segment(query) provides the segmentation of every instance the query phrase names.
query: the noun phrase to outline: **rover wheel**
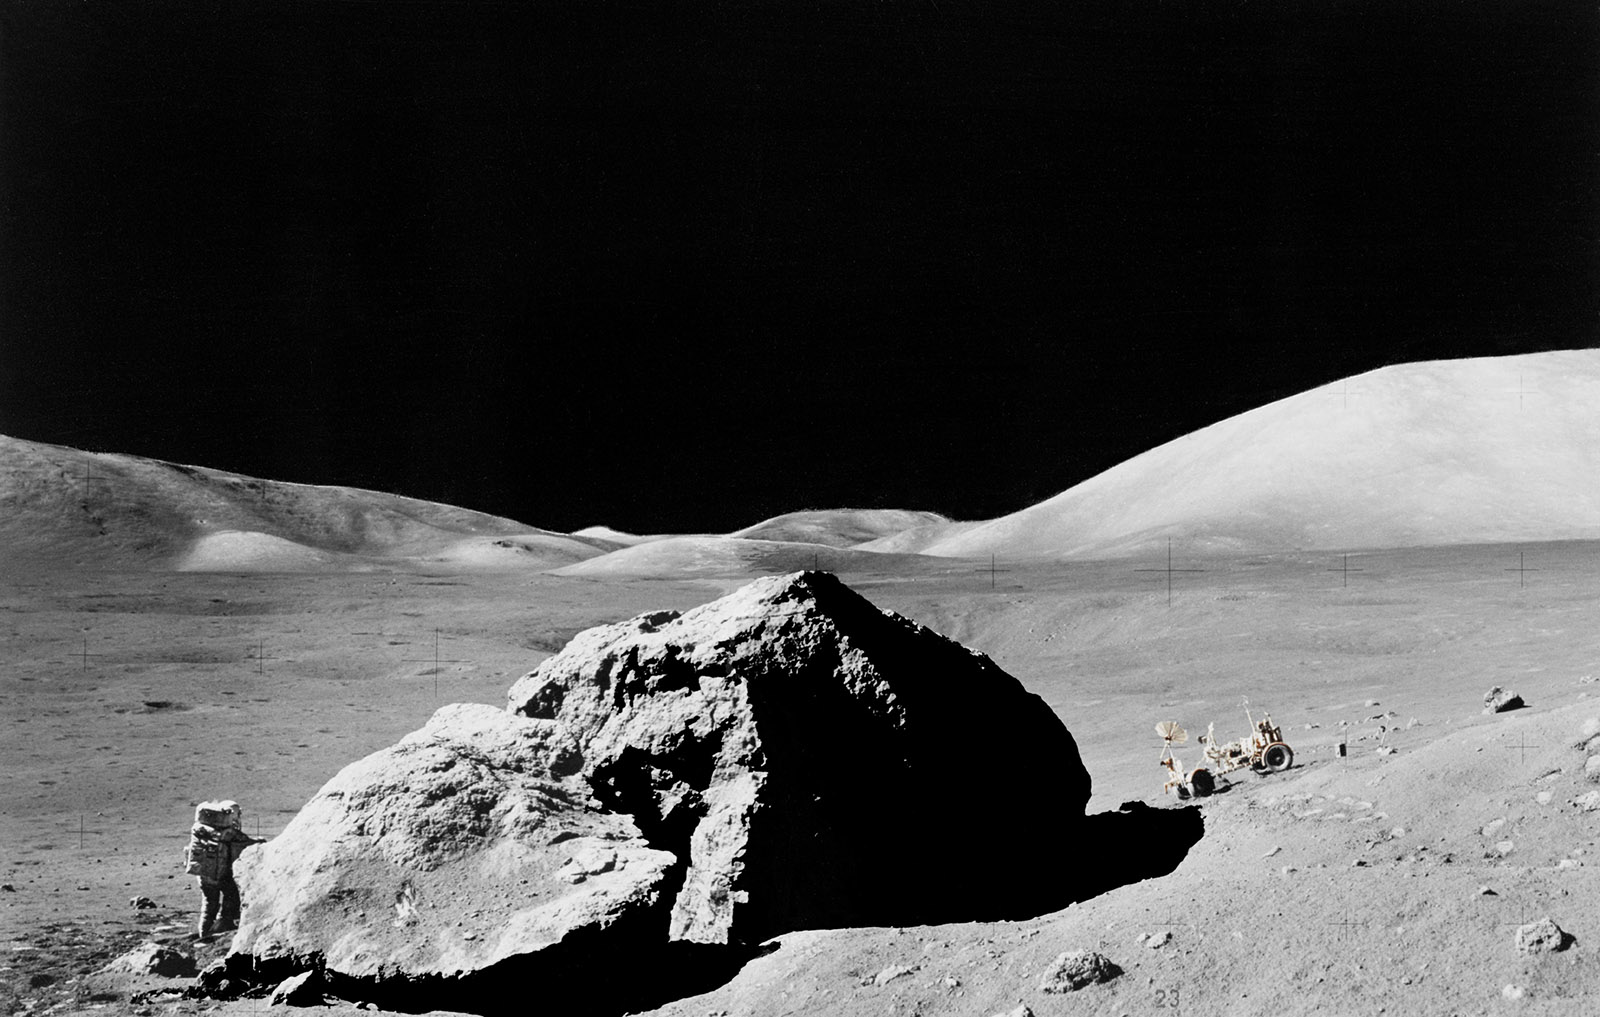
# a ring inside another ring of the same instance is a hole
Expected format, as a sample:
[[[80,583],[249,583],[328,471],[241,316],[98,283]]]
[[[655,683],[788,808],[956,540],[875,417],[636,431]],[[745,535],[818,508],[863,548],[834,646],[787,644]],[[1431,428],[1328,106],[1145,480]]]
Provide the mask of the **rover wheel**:
[[[1181,800],[1187,800],[1191,795],[1190,789],[1184,785],[1180,783],[1175,788],[1177,796]]]
[[[1281,772],[1289,768],[1293,759],[1293,751],[1287,744],[1280,742],[1275,742],[1264,749],[1262,753],[1262,764],[1268,770],[1274,772]]]
[[[1204,769],[1197,769],[1190,776],[1190,784],[1196,797],[1207,797],[1215,792],[1215,779],[1209,771]]]

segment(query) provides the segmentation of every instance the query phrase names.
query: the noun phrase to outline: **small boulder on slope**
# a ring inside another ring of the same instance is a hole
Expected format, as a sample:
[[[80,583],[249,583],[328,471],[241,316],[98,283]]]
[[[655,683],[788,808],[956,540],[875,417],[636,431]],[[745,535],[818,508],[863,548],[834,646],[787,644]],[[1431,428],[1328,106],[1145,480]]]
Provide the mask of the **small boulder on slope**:
[[[1122,974],[1122,969],[1103,955],[1095,951],[1082,950],[1062,953],[1057,956],[1044,973],[1039,984],[1039,990],[1048,993],[1063,993],[1076,991],[1095,983],[1108,981]]]
[[[146,942],[109,962],[100,972],[108,974],[122,974],[155,975],[165,977],[189,977],[196,973],[195,959],[192,955],[155,942]]]
[[[1515,934],[1515,943],[1518,951],[1525,954],[1552,952],[1565,950],[1575,939],[1547,916],[1536,921],[1518,927]]]
[[[1494,685],[1484,696],[1484,706],[1483,713],[1490,714],[1509,711],[1521,708],[1525,705],[1521,697],[1512,691]]]

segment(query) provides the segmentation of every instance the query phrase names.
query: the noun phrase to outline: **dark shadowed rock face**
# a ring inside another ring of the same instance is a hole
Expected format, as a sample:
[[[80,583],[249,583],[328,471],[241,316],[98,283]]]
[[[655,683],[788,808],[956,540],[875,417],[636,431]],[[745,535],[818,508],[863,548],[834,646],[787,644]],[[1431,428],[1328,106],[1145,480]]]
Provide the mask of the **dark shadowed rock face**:
[[[631,815],[651,845],[687,859],[688,868],[672,908],[670,937],[700,943],[757,942],[788,930],[852,925],[914,924],[1030,916],[1070,902],[1074,865],[1040,866],[1023,882],[996,871],[1000,845],[1020,839],[1069,851],[1091,791],[1072,736],[1045,703],[987,658],[903,617],[879,610],[829,574],[809,572],[763,579],[686,614],[658,613],[584,632],[511,688],[510,709],[525,716],[554,722],[575,747],[582,774],[608,809]]]

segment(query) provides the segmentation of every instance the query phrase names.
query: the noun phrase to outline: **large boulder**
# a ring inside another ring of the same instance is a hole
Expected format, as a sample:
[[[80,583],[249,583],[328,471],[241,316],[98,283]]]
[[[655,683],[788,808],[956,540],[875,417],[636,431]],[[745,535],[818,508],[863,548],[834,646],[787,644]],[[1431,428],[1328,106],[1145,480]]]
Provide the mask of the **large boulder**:
[[[1200,834],[1199,812],[1133,808],[1085,818],[1090,782],[1070,733],[1045,703],[985,657],[902,617],[878,610],[830,575],[812,572],[764,579],[688,613],[657,613],[586,631],[511,688],[509,710],[461,704],[441,708],[424,728],[336,774],[274,841],[244,853],[236,868],[247,909],[224,968],[194,991],[225,995],[315,970],[322,992],[392,1008],[614,1013],[647,1009],[719,985],[774,935],[799,929],[1033,917],[1125,883],[1171,870]],[[1039,862],[1023,873],[1004,870],[1018,842],[1038,846]]]
[[[586,631],[511,688],[509,708],[523,716],[554,723],[575,746],[581,774],[606,808],[633,816],[648,840],[689,863],[672,908],[670,938],[699,943],[756,942],[794,929],[995,919],[1036,914],[1071,902],[1075,867],[1066,858],[1030,870],[1025,879],[996,869],[996,845],[1021,841],[1065,846],[1081,826],[1091,783],[1070,733],[1048,706],[986,657],[901,616],[881,611],[828,573],[808,572],[765,578],[688,613],[661,612]]]

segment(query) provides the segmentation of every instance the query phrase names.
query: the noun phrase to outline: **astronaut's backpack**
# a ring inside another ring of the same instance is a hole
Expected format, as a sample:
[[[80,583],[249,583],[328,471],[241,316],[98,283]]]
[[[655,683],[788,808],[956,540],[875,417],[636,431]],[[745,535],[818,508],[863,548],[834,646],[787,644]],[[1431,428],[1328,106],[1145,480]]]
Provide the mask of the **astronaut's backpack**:
[[[230,811],[217,802],[202,802],[196,810],[196,822],[185,850],[185,873],[207,880],[219,880],[229,872],[231,860],[228,845],[221,840],[220,832],[230,824]]]
[[[207,879],[215,880],[220,879],[225,875],[229,867],[228,846],[221,841],[193,834],[185,851],[185,873]]]

